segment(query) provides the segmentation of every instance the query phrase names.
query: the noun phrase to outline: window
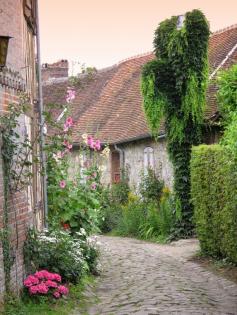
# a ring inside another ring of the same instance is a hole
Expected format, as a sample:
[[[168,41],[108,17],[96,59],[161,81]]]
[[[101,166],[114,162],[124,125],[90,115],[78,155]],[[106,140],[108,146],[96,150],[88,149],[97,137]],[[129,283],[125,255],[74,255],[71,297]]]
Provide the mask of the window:
[[[148,173],[148,169],[154,169],[154,152],[153,148],[150,147],[146,147],[144,150],[144,174],[147,174]]]

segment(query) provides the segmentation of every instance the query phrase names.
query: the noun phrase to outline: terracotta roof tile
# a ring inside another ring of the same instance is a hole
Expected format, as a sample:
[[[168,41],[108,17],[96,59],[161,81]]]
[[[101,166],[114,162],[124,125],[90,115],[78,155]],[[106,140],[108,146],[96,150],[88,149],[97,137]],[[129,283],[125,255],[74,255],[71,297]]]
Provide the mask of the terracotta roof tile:
[[[95,135],[104,142],[111,143],[121,142],[149,136],[149,130],[147,126],[145,116],[142,107],[142,98],[140,88],[140,79],[142,66],[147,62],[155,58],[152,52],[148,54],[131,58],[124,61],[110,68],[98,72],[93,79],[88,81],[82,78],[82,86],[76,89],[76,98],[72,105],[71,111],[75,122],[73,130],[73,142],[81,142],[80,134],[87,133]],[[237,25],[230,28],[215,33],[210,37],[209,48],[209,53],[210,73],[220,64],[232,48],[237,42]],[[65,102],[64,97],[68,82],[66,81],[44,86],[44,102],[62,104]],[[217,108],[215,96],[217,87],[212,83],[209,87],[207,96],[208,104],[206,112],[206,118],[209,118],[217,112]],[[237,62],[237,51],[235,51],[225,63],[222,67],[227,68],[232,64]],[[164,133],[163,126],[159,132]]]

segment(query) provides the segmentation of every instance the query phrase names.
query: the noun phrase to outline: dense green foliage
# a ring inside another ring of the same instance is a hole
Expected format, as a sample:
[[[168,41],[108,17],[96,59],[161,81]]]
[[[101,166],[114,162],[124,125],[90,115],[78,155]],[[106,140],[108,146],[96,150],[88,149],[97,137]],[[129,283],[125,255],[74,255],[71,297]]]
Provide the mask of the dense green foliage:
[[[203,122],[203,117],[205,106],[205,95],[207,86],[208,72],[207,52],[209,35],[209,27],[205,16],[198,10],[194,10],[185,14],[184,26],[178,31],[177,26],[178,16],[161,22],[155,33],[154,43],[156,59],[146,64],[144,67],[142,75],[142,91],[144,99],[144,109],[151,129],[154,135],[158,135],[162,117],[165,119],[166,134],[168,143],[168,151],[174,167],[174,188],[176,200],[180,207],[182,212],[182,223],[180,224],[183,228],[182,235],[191,232],[192,228],[192,205],[190,202],[190,169],[191,147],[201,142],[201,129]]]
[[[154,201],[159,202],[160,199],[162,194],[162,190],[164,186],[164,182],[160,180],[152,169],[148,169],[148,170],[147,174],[143,174],[141,180],[139,187],[139,192],[142,198],[145,202]]]
[[[197,232],[200,242],[202,251],[206,254],[220,258],[229,258],[232,262],[237,263],[237,174],[237,168],[232,159],[232,154],[226,148],[219,145],[211,145],[209,146],[203,145],[198,147],[193,148],[191,164],[192,198],[195,210],[195,221],[197,228]]]
[[[124,236],[129,236],[158,241],[166,241],[176,237],[174,233],[175,214],[173,198],[168,188],[164,187],[164,183],[158,179],[152,170],[150,170],[147,175],[142,175],[139,189],[140,193],[139,196],[128,190],[127,182],[123,182],[119,185],[117,184],[111,187],[111,189],[107,189],[102,192],[102,212],[101,227],[102,232],[111,232],[112,234]]]
[[[223,119],[224,131],[224,135],[222,139],[222,144],[226,146],[233,153],[233,157],[237,158],[237,65],[233,65],[229,70],[223,71],[219,74],[218,81],[219,90],[218,91],[218,101],[219,109],[222,115]]]

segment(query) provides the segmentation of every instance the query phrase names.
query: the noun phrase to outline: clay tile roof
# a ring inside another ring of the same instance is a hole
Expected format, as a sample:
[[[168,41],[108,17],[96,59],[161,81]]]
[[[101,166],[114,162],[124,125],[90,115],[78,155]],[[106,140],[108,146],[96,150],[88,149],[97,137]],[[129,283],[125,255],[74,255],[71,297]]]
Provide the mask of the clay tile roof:
[[[73,103],[71,110],[75,123],[73,130],[73,142],[81,142],[81,135],[84,133],[95,135],[105,143],[114,143],[125,142],[150,136],[142,106],[142,98],[140,88],[140,78],[143,65],[154,58],[154,53],[148,53],[146,54],[131,58],[121,62],[113,67],[98,71],[89,81],[86,77],[81,79],[82,85],[76,88],[76,98]],[[237,25],[212,34],[209,44],[209,53],[210,75],[214,69],[218,67],[237,42]],[[61,104],[65,103],[64,97],[68,81],[57,82],[45,85],[43,91],[45,104],[50,103],[54,103]],[[207,119],[213,116],[217,111],[216,99],[215,98],[217,88],[213,82],[209,87],[207,96],[208,104],[206,114]],[[223,65],[222,68],[228,67],[232,64],[237,62],[237,49],[228,58]],[[164,129],[162,126],[159,134],[164,134]],[[60,111],[56,113],[59,115]]]

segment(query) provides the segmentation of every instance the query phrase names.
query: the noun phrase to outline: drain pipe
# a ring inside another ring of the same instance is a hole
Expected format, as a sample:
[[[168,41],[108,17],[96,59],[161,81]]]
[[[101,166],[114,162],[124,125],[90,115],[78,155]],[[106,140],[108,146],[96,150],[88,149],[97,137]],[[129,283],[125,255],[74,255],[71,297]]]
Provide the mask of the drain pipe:
[[[43,171],[43,188],[44,210],[44,224],[45,228],[48,228],[48,207],[47,188],[47,184],[46,163],[46,157],[44,149],[45,146],[44,127],[43,106],[42,80],[41,77],[41,64],[40,43],[39,18],[39,7],[38,0],[36,0],[36,33],[37,55],[37,60],[38,82],[38,101],[39,111],[40,133],[40,151],[41,163]]]
[[[115,144],[114,143],[114,147],[117,152],[119,152],[120,158],[120,175],[121,179],[122,179],[124,167],[124,162],[125,164],[124,157],[124,151]]]

